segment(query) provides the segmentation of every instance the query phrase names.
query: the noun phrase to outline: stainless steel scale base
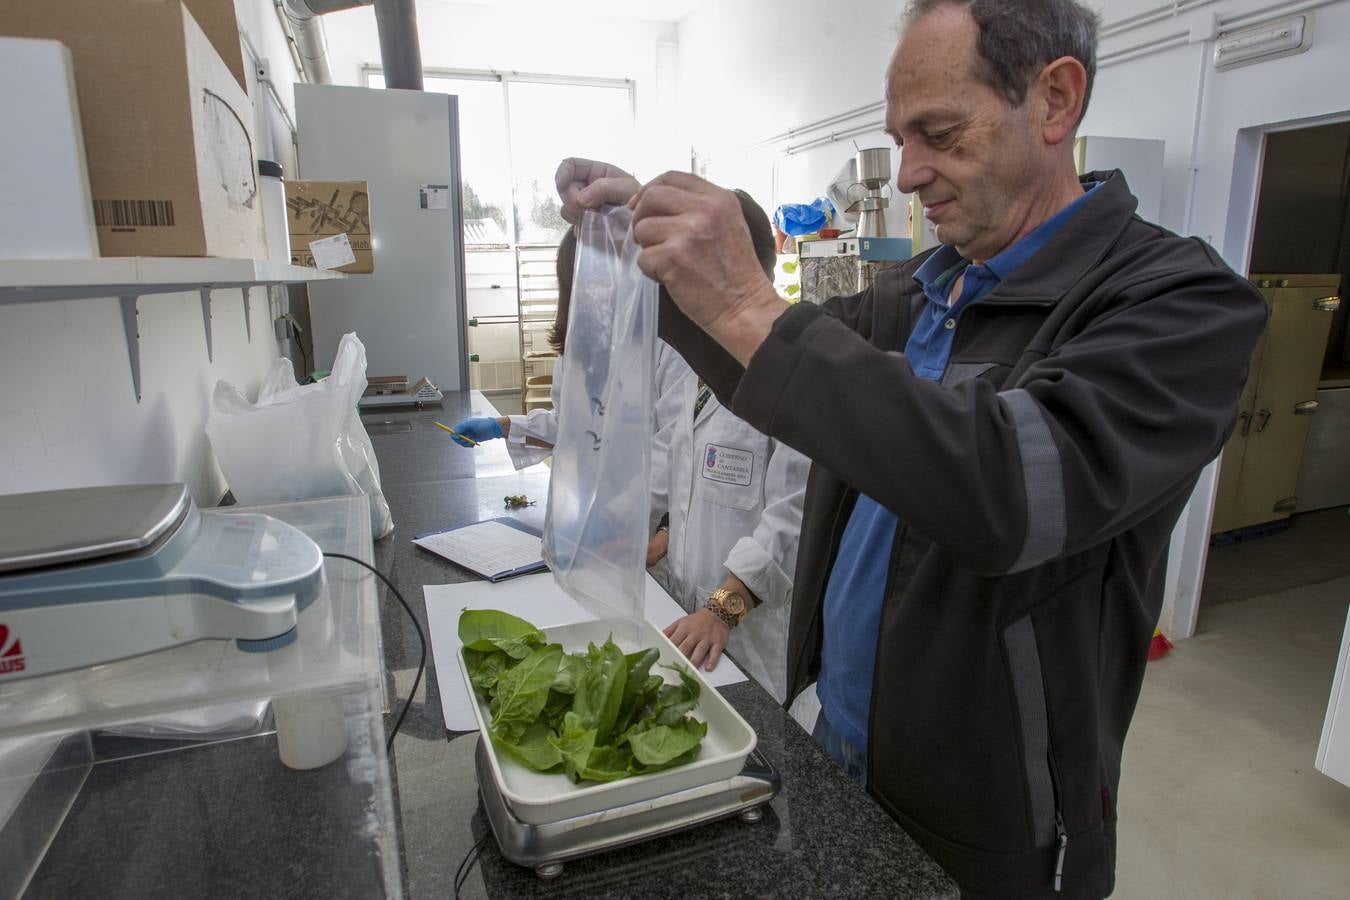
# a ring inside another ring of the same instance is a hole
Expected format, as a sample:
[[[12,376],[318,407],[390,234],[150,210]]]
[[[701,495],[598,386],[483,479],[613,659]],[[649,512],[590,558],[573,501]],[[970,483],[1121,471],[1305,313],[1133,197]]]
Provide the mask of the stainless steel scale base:
[[[648,800],[542,825],[525,823],[514,816],[495,785],[481,738],[476,751],[476,764],[480,793],[492,831],[505,858],[517,864],[533,868],[542,879],[558,877],[565,861],[620,848],[737,814],[745,822],[758,822],[762,817],[762,808],[780,791],[780,775],[758,751],[751,752],[742,771],[734,777]]]

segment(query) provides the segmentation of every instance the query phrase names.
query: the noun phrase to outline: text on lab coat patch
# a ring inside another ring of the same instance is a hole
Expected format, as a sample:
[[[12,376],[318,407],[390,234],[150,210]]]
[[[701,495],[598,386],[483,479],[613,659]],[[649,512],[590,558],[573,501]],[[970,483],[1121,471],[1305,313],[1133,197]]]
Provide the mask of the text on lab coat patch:
[[[754,455],[751,451],[709,443],[705,447],[700,471],[704,479],[730,484],[748,486],[752,484],[754,471]]]

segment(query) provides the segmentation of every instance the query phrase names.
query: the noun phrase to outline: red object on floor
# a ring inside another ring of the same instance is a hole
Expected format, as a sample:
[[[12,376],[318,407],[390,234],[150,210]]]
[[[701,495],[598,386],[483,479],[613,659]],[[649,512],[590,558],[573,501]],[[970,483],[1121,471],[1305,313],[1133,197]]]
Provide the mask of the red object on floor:
[[[1148,660],[1153,661],[1161,658],[1171,651],[1174,645],[1169,641],[1161,631],[1156,630],[1150,644],[1148,655]]]

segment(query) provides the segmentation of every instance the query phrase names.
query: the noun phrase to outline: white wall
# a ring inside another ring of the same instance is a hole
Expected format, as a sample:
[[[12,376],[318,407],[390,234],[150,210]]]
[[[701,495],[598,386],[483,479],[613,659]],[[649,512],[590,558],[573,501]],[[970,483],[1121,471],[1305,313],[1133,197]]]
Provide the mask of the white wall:
[[[239,290],[214,292],[214,363],[208,363],[199,297],[196,293],[143,297],[139,316],[143,401],[135,402],[119,307],[115,298],[0,306],[0,473],[0,494],[98,484],[167,481],[186,481],[198,503],[216,503],[225,488],[202,430],[216,379],[225,379],[254,392],[267,368],[279,354],[265,289],[252,291],[252,342],[246,341],[243,303]],[[288,83],[296,77],[288,56],[275,50],[282,36],[268,0],[236,0],[241,23],[256,48],[267,47],[278,79]],[[283,147],[291,142],[287,133],[275,137]],[[274,117],[265,113],[255,118],[270,122]],[[253,94],[255,104],[272,102]]]
[[[652,176],[670,167],[688,168],[688,150],[673,139],[664,94],[672,89],[675,54],[661,45],[674,39],[674,26],[658,22],[576,15],[561,4],[559,12],[541,9],[511,11],[477,4],[422,2],[417,9],[423,67],[634,80],[639,159],[626,162],[641,175]],[[361,66],[380,64],[378,36],[373,9],[367,7],[326,15],[323,20],[330,51],[330,67],[336,84],[362,85]]]
[[[838,169],[854,155],[854,140],[862,148],[892,144],[879,128],[813,149],[787,155],[784,148],[838,131],[881,121],[879,110],[825,128],[808,131],[749,152],[746,147],[785,132],[883,99],[884,70],[896,40],[895,28],[902,5],[894,0],[849,0],[845,17],[838,6],[813,0],[740,0],[734,4],[711,0],[679,22],[679,123],[682,139],[708,160],[708,176],[716,182],[745,188],[769,211],[782,202],[808,202],[820,194]]]

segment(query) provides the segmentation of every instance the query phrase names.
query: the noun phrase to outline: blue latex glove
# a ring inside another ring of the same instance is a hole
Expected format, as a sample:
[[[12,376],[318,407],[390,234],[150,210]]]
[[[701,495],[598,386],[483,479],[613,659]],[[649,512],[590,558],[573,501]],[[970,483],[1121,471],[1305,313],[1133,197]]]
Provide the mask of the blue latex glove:
[[[474,441],[481,442],[504,437],[501,427],[495,418],[484,418],[466,418],[457,422],[452,426],[454,431]],[[457,435],[452,435],[452,440],[464,447],[474,446]]]

